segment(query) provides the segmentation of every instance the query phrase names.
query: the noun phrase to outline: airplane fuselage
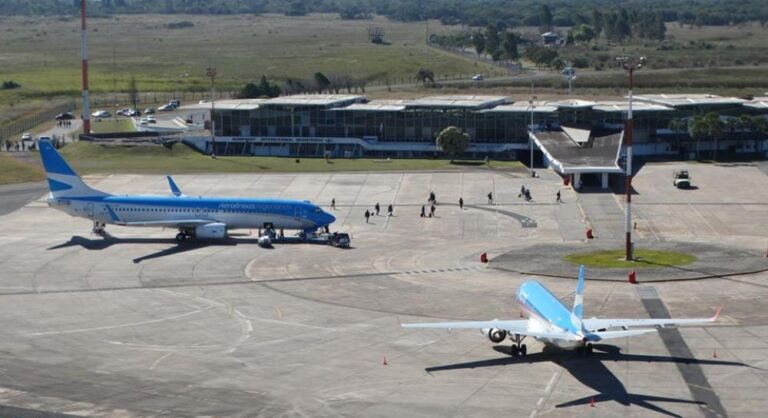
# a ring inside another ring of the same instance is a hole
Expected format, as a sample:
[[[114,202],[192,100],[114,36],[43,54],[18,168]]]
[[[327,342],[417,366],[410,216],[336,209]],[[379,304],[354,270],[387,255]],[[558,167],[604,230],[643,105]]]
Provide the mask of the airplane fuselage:
[[[170,223],[192,219],[223,223],[228,229],[247,228],[262,228],[269,223],[275,228],[310,230],[325,226],[332,221],[320,208],[308,202],[298,200],[185,196],[174,197],[147,195],[133,195],[121,196],[110,195],[82,198],[49,198],[48,205],[76,217],[80,217],[107,224],[137,224],[134,226],[156,226],[156,223],[167,221]]]
[[[565,332],[577,335],[581,333],[575,326],[571,317],[572,313],[548,290],[537,281],[526,281],[518,288],[517,297],[519,303],[528,314],[530,318],[529,325],[532,331],[545,332]],[[584,345],[584,341],[578,341],[562,339],[536,338],[539,342],[565,349],[571,349]]]

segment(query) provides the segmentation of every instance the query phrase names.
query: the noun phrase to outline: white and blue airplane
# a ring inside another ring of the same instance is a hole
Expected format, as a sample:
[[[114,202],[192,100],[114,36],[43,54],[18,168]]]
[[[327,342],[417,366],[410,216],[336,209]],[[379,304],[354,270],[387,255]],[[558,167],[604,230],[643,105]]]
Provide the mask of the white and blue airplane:
[[[573,308],[569,311],[549,290],[540,283],[533,280],[522,283],[517,292],[517,300],[528,314],[530,319],[452,322],[400,324],[405,328],[477,329],[494,343],[501,343],[508,335],[513,342],[510,352],[512,356],[525,356],[527,352],[526,344],[521,344],[525,337],[530,336],[548,346],[554,346],[561,349],[577,349],[580,354],[591,354],[593,350],[592,343],[611,339],[635,336],[657,331],[657,327],[697,324],[713,322],[719,317],[720,309],[710,318],[672,319],[602,319],[595,318],[583,319],[583,295],[585,283],[584,266],[580,266]],[[637,329],[632,327],[646,327]]]
[[[106,224],[126,226],[178,228],[177,241],[196,238],[209,239],[224,239],[229,229],[250,228],[264,228],[302,230],[306,233],[313,232],[320,228],[325,228],[335,221],[335,217],[308,201],[266,198],[217,197],[187,196],[182,193],[170,176],[167,177],[173,196],[147,195],[112,195],[89,187],[68,164],[48,140],[40,140],[38,145],[50,190],[49,206],[74,216],[92,220],[94,233],[103,234]]]

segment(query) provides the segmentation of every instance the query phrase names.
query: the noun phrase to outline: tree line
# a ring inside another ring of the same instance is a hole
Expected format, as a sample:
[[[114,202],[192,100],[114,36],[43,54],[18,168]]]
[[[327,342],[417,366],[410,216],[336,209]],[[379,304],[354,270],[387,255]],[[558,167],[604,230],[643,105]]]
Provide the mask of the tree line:
[[[359,92],[364,93],[366,85],[366,80],[353,77],[347,75],[333,74],[326,75],[321,72],[316,72],[311,79],[304,79],[290,78],[279,84],[272,83],[263,75],[258,83],[248,83],[238,92],[237,96],[242,99],[255,98],[270,98],[279,96],[283,94],[289,95],[293,94],[318,93],[338,94],[344,92],[350,94]]]
[[[510,26],[563,26],[570,27],[590,22],[589,10],[612,10],[622,7],[630,12],[659,14],[664,22],[676,22],[693,25],[735,25],[750,21],[768,22],[768,11],[763,0],[741,0],[735,3],[717,0],[701,0],[694,2],[687,0],[584,0],[578,1],[554,0],[547,2],[550,12],[549,17],[541,12],[541,0],[314,0],[310,2],[303,0],[88,0],[91,12],[95,14],[146,13],[177,14],[205,14],[278,13],[288,15],[302,15],[310,13],[337,13],[343,19],[365,19],[377,14],[401,21],[421,21],[427,19],[437,19],[446,24],[462,24],[480,28],[501,21]],[[72,14],[79,11],[80,0],[3,0],[0,4],[0,15],[49,15]]]

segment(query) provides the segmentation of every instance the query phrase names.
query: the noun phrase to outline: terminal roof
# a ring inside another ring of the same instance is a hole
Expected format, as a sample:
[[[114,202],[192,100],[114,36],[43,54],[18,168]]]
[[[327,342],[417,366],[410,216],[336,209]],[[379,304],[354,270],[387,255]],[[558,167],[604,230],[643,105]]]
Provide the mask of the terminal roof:
[[[650,94],[648,95],[642,95],[634,96],[635,100],[663,105],[673,107],[689,106],[712,105],[743,104],[745,100],[733,97],[725,97],[708,94]]]
[[[611,133],[595,133],[574,127],[569,129],[546,131],[533,133],[533,139],[536,144],[548,158],[551,167],[562,174],[577,173],[621,173],[622,169],[618,164],[618,159],[623,136],[623,132]]]
[[[258,109],[260,105],[268,101],[268,99],[234,99],[230,100],[216,100],[214,104],[215,109],[222,110],[222,109],[229,110],[253,110]],[[180,109],[203,109],[210,110],[211,106],[211,102],[206,99],[195,104],[192,104],[181,106]]]
[[[592,108],[595,110],[605,112],[628,112],[628,101],[602,101],[595,104]],[[655,103],[633,100],[633,112],[667,111],[673,111],[673,108]]]
[[[432,96],[416,99],[408,102],[408,107],[439,107],[462,108],[473,108],[478,109],[491,107],[506,103],[509,98],[505,96],[469,95],[446,95],[442,96]]]
[[[327,107],[344,105],[354,103],[361,103],[367,101],[367,97],[362,95],[338,95],[334,94],[326,95],[303,94],[301,95],[297,95],[283,96],[270,99],[265,102],[264,105],[283,105],[306,106],[327,106]]]
[[[401,111],[405,109],[409,101],[405,100],[374,100],[367,103],[355,103],[346,107],[337,109],[338,110],[369,111]]]

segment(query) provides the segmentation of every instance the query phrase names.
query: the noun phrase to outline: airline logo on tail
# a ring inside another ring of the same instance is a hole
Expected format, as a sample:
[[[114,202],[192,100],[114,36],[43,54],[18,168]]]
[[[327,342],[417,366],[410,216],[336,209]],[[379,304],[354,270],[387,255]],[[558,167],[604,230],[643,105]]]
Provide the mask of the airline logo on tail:
[[[78,175],[61,156],[54,147],[50,140],[41,140],[37,142],[52,197],[56,198],[61,197],[65,198],[82,197],[108,196],[108,194],[92,189],[83,182]]]

